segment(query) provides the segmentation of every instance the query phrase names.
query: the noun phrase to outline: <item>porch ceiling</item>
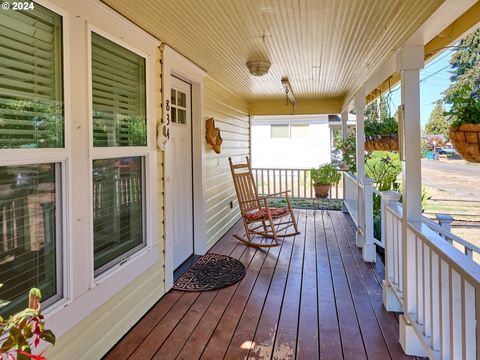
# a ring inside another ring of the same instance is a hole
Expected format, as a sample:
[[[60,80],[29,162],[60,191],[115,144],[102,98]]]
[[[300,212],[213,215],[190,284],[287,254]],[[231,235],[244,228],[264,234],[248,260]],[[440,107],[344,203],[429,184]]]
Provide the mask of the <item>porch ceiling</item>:
[[[285,94],[280,79],[284,76],[288,76],[297,100],[307,99],[311,101],[317,99],[337,101],[355,92],[382,63],[442,4],[443,0],[244,0],[210,0],[206,1],[190,0],[146,0],[139,2],[128,0],[102,0],[108,5],[207,71],[209,76],[236,94],[250,102],[265,102],[284,98]],[[248,60],[268,58],[272,64],[269,74],[262,77],[251,76],[245,64]]]

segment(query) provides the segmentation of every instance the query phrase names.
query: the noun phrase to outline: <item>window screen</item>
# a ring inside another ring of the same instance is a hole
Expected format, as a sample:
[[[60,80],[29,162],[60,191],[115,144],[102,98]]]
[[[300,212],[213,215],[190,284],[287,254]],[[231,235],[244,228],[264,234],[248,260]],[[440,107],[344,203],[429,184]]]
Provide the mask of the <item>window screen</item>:
[[[93,193],[94,237],[94,265],[96,274],[117,263],[144,244],[143,215],[143,157],[123,157],[125,158],[93,160]]]
[[[60,16],[35,3],[34,10],[19,11],[9,10],[0,12],[0,148],[56,148],[64,146],[64,121],[62,63],[62,21]]]
[[[28,304],[28,293],[31,287],[38,287],[42,293],[42,301],[53,298],[57,293],[57,244],[60,240],[58,235],[59,227],[56,217],[59,195],[57,188],[59,181],[59,164],[45,163],[43,164],[0,167],[0,283],[5,284],[0,289],[0,315],[5,316],[25,308]]]
[[[146,117],[146,105],[145,94],[146,90],[145,71],[145,59],[123,47],[95,33],[92,33],[92,74],[93,128],[93,145],[99,147],[126,146],[145,146],[147,142]]]
[[[289,138],[289,126],[287,125],[271,125],[271,138]]]

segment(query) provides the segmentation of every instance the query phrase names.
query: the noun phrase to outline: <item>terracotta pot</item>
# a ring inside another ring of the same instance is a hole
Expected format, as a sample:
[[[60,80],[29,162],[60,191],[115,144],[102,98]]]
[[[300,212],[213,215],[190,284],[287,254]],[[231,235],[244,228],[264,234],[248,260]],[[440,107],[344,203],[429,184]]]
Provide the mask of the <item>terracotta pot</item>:
[[[466,160],[470,162],[476,163],[480,163],[480,124],[462,124],[458,129],[450,128],[450,140],[455,147],[458,153]]]
[[[398,134],[393,134],[391,135],[381,135],[374,137],[368,137],[365,142],[365,150],[368,151],[376,151],[374,150],[383,151],[398,151],[399,147]]]
[[[314,184],[315,196],[317,198],[327,198],[329,193],[330,185],[320,185]]]

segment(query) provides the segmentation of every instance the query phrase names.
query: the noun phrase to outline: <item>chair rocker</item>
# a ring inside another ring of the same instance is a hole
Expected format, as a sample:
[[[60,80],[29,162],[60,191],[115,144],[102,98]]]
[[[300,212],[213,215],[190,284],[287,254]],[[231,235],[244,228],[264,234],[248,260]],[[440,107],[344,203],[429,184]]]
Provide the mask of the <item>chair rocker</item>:
[[[279,238],[291,237],[300,234],[288,194],[291,191],[284,191],[266,196],[259,196],[248,156],[245,163],[233,164],[232,159],[229,158],[230,167],[245,230],[244,238],[234,234],[234,237],[248,245],[254,247],[272,247],[280,245]],[[268,199],[282,195],[287,200],[287,206],[280,208],[269,208]],[[271,242],[265,242],[265,238],[271,239]],[[256,236],[261,238],[257,241]]]

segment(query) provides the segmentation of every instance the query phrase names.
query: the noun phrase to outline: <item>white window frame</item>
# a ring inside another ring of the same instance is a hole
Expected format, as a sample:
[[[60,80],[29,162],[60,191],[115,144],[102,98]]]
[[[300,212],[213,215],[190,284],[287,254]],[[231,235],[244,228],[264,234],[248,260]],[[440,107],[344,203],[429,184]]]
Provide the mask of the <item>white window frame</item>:
[[[148,55],[140,50],[102,30],[92,24],[88,24],[88,33],[87,37],[88,45],[88,74],[89,92],[88,96],[89,102],[89,149],[90,159],[89,163],[90,185],[90,190],[89,195],[90,199],[91,239],[92,269],[94,269],[94,240],[93,217],[93,179],[91,175],[93,171],[93,160],[110,159],[129,157],[142,157],[142,224],[144,231],[142,231],[143,242],[143,246],[135,248],[121,256],[117,264],[109,265],[105,270],[101,270],[96,276],[94,271],[94,279],[101,279],[103,275],[108,275],[109,271],[122,265],[132,257],[152,249],[152,240],[148,235],[148,229],[152,229],[151,221],[153,220],[148,216],[147,201],[150,197],[147,187],[152,172],[149,165],[152,163],[149,148],[155,141],[154,137],[152,140],[151,132],[147,125],[147,142],[146,146],[124,146],[102,147],[95,147],[93,143],[93,86],[92,63],[92,33],[95,33],[115,43],[145,59],[145,80],[146,120],[148,124],[150,118],[148,108],[148,94],[149,68]]]
[[[67,78],[63,76],[63,109],[64,131],[64,146],[60,148],[24,148],[0,149],[0,166],[8,166],[31,165],[45,163],[59,164],[61,180],[57,178],[57,170],[55,182],[56,197],[60,196],[60,200],[56,205],[56,217],[61,214],[57,228],[57,233],[61,238],[56,237],[56,256],[57,294],[51,299],[47,299],[41,303],[47,307],[60,306],[65,303],[71,291],[70,284],[70,250],[69,246],[70,232],[69,199],[70,189],[71,140],[70,109],[70,87]],[[47,1],[41,0],[35,0],[35,2],[60,16],[62,20],[62,76],[70,71],[68,32],[69,26],[69,20],[67,12],[63,9]]]
[[[100,2],[92,0],[78,1],[50,0],[34,0],[39,4],[62,16],[63,36],[63,70],[65,134],[64,149],[9,149],[0,151],[0,164],[13,165],[52,162],[62,162],[62,205],[63,285],[62,298],[42,310],[50,329],[59,337],[83,320],[126,286],[159,261],[160,255],[158,234],[157,203],[156,104],[155,78],[157,74],[155,66],[160,42]],[[122,149],[115,154],[116,149],[95,149],[95,158],[144,156],[145,236],[145,246],[125,261],[114,266],[98,276],[94,277],[93,230],[93,213],[91,195],[83,199],[77,194],[91,194],[93,179],[92,178],[93,143],[91,119],[91,29],[99,34],[145,57],[146,61],[146,90],[147,146]],[[90,231],[90,237],[82,230],[87,227]],[[86,175],[78,178],[80,170]],[[40,350],[46,347],[42,342]],[[86,158],[89,162],[87,171]],[[135,44],[136,49],[129,44]]]

